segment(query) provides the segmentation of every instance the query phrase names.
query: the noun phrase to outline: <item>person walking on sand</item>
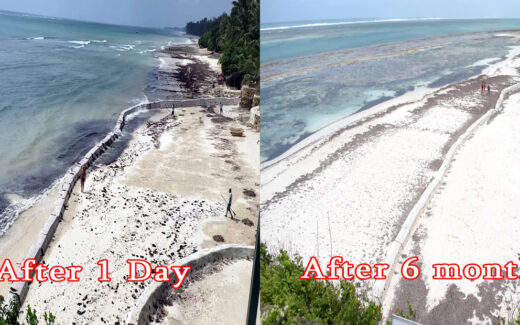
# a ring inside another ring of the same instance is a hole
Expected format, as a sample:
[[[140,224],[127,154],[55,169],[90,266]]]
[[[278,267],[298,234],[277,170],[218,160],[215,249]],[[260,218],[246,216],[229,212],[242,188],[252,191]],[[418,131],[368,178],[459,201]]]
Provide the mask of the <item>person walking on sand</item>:
[[[230,187],[229,192],[229,194],[227,206],[225,217],[227,217],[229,211],[229,213],[232,220],[233,218],[233,214],[231,210],[232,198],[232,190]]]
[[[175,106],[173,102],[172,104],[172,109],[171,114],[173,118],[175,115]]]
[[[487,82],[483,81],[482,86],[481,93],[485,93],[484,92],[486,88],[486,83]]]
[[[220,113],[222,116],[223,112],[223,104],[220,102],[219,106],[220,104]]]
[[[488,83],[487,88],[487,94],[490,95],[490,86]]]
[[[86,178],[86,171],[84,165],[81,169],[80,175],[81,187],[81,191],[83,194],[84,190],[84,186]]]
[[[482,80],[481,85],[481,94],[484,90],[485,84],[484,80]]]

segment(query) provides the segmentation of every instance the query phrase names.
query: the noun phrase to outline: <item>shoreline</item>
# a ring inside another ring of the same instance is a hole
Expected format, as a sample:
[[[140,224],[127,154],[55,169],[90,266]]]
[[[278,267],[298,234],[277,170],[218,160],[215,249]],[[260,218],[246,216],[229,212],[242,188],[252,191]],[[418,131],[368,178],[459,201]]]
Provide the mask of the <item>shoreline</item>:
[[[320,138],[315,134],[319,134],[325,136],[336,128],[354,123],[370,115],[381,113],[385,110],[385,105],[387,109],[394,105],[398,105],[408,101],[412,101],[417,100],[417,96],[423,95],[427,95],[453,84],[455,82],[449,82],[439,86],[435,85],[434,87],[426,86],[419,82],[413,90],[407,92],[378,103],[367,108],[362,108],[339,119],[328,123],[317,130],[304,135],[294,143],[286,150],[274,158],[262,161],[261,166],[262,170],[296,152],[303,147],[311,144]],[[518,51],[520,46],[509,46],[509,52],[498,61],[493,63],[489,63],[481,68],[480,71],[460,81],[469,80],[488,73],[490,69],[507,61],[511,58],[511,53],[515,51],[513,47]],[[520,30],[516,29],[507,29],[503,30],[482,32],[475,32],[460,34],[466,36],[470,36],[473,34],[485,33],[493,35],[496,37],[509,37],[516,38],[520,37]],[[353,49],[331,51],[334,52],[348,51]],[[288,62],[298,59],[303,58],[290,58]],[[453,37],[458,35],[445,35],[444,37]],[[429,38],[419,39],[426,42]],[[315,69],[324,69],[320,66]],[[281,64],[283,63],[277,61],[276,64]],[[383,45],[393,44],[391,43],[385,43]],[[518,34],[507,34],[514,32]],[[306,140],[311,137],[313,140]],[[434,39],[439,39],[439,37],[434,37]],[[478,62],[484,61],[480,59]]]
[[[269,167],[283,160],[296,153],[302,149],[317,142],[322,140],[331,134],[343,128],[360,121],[361,120],[370,118],[375,115],[383,114],[394,106],[416,101],[453,84],[449,83],[442,86],[436,87],[419,86],[413,90],[376,104],[367,108],[358,110],[335,121],[329,123],[316,131],[309,134],[294,144],[288,149],[279,155],[271,159],[261,162],[261,170]],[[510,49],[510,50],[504,59],[489,64],[485,67],[483,67],[481,72],[467,78],[463,81],[471,80],[480,76],[490,74],[492,70],[496,70],[508,62],[515,56],[520,54],[520,45]],[[499,32],[503,33],[511,31],[519,32],[516,30],[505,30]]]
[[[257,195],[259,169],[252,164],[260,158],[255,158],[254,147],[260,135],[246,128],[244,138],[234,138],[229,133],[228,126],[243,123],[245,111],[234,111],[240,98],[207,98],[179,100],[176,106],[177,119],[171,119],[169,101],[148,104],[144,104],[145,110],[154,109],[148,121],[132,132],[132,138],[118,158],[106,165],[95,163],[96,168],[87,170],[87,192],[80,195],[77,182],[71,192],[68,206],[63,213],[63,221],[57,225],[56,233],[46,250],[44,258],[46,264],[71,264],[89,265],[83,272],[87,277],[84,281],[88,297],[96,296],[106,289],[92,281],[94,277],[92,263],[97,258],[109,258],[117,264],[121,262],[121,254],[132,252],[132,256],[144,256],[150,254],[152,263],[158,263],[157,256],[166,264],[204,248],[220,245],[216,234],[225,239],[223,243],[254,244],[258,209]],[[126,292],[134,288],[125,287],[108,294],[118,306],[114,311],[91,308],[97,299],[91,300],[77,310],[55,310],[43,302],[67,296],[66,302],[77,298],[69,287],[56,284],[31,284],[24,305],[37,306],[38,312],[51,311],[62,321],[77,319],[95,319],[97,314],[109,319],[124,321],[125,314],[133,307],[133,302],[139,295]],[[222,203],[218,194],[224,191],[221,181],[230,181],[222,178],[232,170],[236,175],[232,187],[236,190],[234,208],[242,219],[232,221],[223,217]],[[162,228],[169,221],[151,222],[147,219],[151,215],[162,215],[149,202],[160,200],[169,207],[166,211],[172,210],[175,223],[172,227]],[[174,254],[160,242],[152,241],[162,236],[177,238],[173,244],[178,250]],[[115,224],[107,228],[106,219],[117,215],[123,229]],[[86,256],[77,256],[73,246],[89,247]],[[220,116],[214,111],[219,101],[224,103],[224,116]],[[199,206],[201,215],[190,222],[184,213],[197,213]],[[146,222],[146,231],[133,232],[125,226],[141,227]],[[211,187],[213,192],[195,192],[189,188]],[[197,186],[197,171],[210,174],[203,176],[204,182]],[[146,237],[129,247],[124,242],[132,241],[138,236]],[[119,202],[106,206],[107,192],[111,200]],[[139,219],[132,218],[132,213],[138,214],[148,211]],[[127,268],[116,266],[117,275]],[[107,241],[112,243],[110,253],[106,249]],[[157,249],[168,249],[164,253],[157,255]],[[211,173],[212,168],[221,168],[219,173]],[[199,169],[200,161],[210,165]],[[127,207],[134,200],[144,201]],[[120,207],[117,211],[110,212],[110,207]],[[246,194],[245,189],[252,190],[253,196]],[[211,186],[208,182],[212,177],[216,182]],[[112,235],[122,238],[112,242]],[[158,169],[157,162],[164,162],[162,167]],[[229,156],[235,156],[234,161],[225,158]],[[152,231],[160,233],[150,237]],[[54,298],[44,298],[48,293]],[[197,151],[205,157],[197,157]],[[245,186],[243,195],[241,186]],[[85,219],[85,214],[92,215]],[[112,230],[109,235],[106,230]],[[139,288],[144,288],[144,282]]]
[[[0,246],[7,256],[18,262],[13,264],[19,264],[30,248],[37,240],[42,228],[48,220],[48,216],[52,214],[58,193],[65,184],[65,180],[68,176],[70,170],[78,167],[73,166],[61,178],[57,180],[52,188],[42,193],[41,197],[30,207],[21,213],[14,224],[9,228],[4,236],[0,240]],[[3,284],[0,288],[0,294],[6,295],[11,284],[1,283]],[[136,107],[145,106],[151,107],[156,104],[142,104],[142,103],[126,109],[123,112]],[[99,143],[93,147],[99,147]],[[127,143],[125,150],[129,147]],[[193,45],[186,45],[187,48]],[[145,109],[140,112],[148,111]],[[27,231],[28,226],[31,230]],[[133,116],[140,113],[134,113]],[[53,191],[57,193],[50,193]]]
[[[262,164],[262,242],[267,245],[268,252],[276,254],[279,249],[284,249],[291,255],[299,254],[304,260],[315,255],[322,264],[331,256],[340,255],[355,263],[382,263],[393,248],[392,244],[405,222],[407,216],[442,164],[450,147],[475,121],[494,108],[502,90],[520,80],[520,47],[515,47],[505,59],[484,69],[485,74],[477,75],[460,82],[420,93],[412,92],[377,105],[360,114],[351,115],[328,125],[294,147],[282,157]],[[488,80],[492,86],[492,95],[479,94],[480,78]],[[376,281],[361,283],[362,291],[370,295],[376,288]],[[291,236],[283,236],[282,229]],[[387,312],[389,306],[383,306]]]
[[[47,187],[42,189],[33,196],[23,197],[13,193],[6,193],[5,207],[7,209],[14,205],[19,206],[22,208],[15,207],[13,213],[15,217],[5,223],[5,228],[0,231],[0,251],[2,251],[2,241],[4,241],[5,236],[23,215],[27,211],[38,205],[43,205],[49,194],[57,188],[63,186],[63,182],[69,170],[76,163],[73,163]],[[162,57],[169,56],[168,49],[173,48],[184,50],[188,53],[195,51],[202,52],[195,59],[201,61],[197,63],[202,65],[207,64],[214,72],[218,65],[210,60],[205,60],[208,53],[204,53],[204,49],[199,49],[196,45],[197,36],[186,34],[186,38],[191,42],[184,44],[172,44],[163,46],[161,49],[155,49],[153,53],[155,58],[158,62],[157,66],[152,71],[156,68],[160,70],[163,64]],[[175,85],[180,86],[173,91],[180,94],[169,99],[183,99],[198,98],[192,96],[192,92],[188,89],[182,87],[182,80],[175,80]],[[143,88],[143,93],[134,99],[135,103],[122,109],[120,113],[128,109],[148,103],[154,102],[155,100],[150,101],[147,97],[147,90]],[[166,72],[171,69],[176,72],[185,68],[181,66],[183,62],[176,62],[173,60],[174,63],[166,64]],[[90,148],[94,147],[103,139],[101,138]],[[114,122],[119,114],[113,118]],[[0,284],[0,295],[2,291]],[[105,135],[111,133],[108,131]],[[173,64],[173,69],[170,67]],[[175,66],[176,63],[180,66]],[[78,161],[82,160],[79,157]],[[0,212],[4,213],[6,210]]]
[[[514,235],[507,235],[518,232],[517,212],[519,207],[515,199],[518,194],[517,187],[519,176],[515,168],[505,166],[515,166],[519,160],[517,140],[520,136],[515,127],[520,119],[516,106],[520,97],[518,92],[520,84],[515,84],[509,96],[503,96],[503,103],[496,103],[499,113],[495,112],[471,134],[455,153],[455,158],[450,161],[438,184],[424,205],[425,210],[418,213],[416,222],[412,223],[407,231],[412,238],[402,242],[401,257],[395,256],[402,263],[402,256],[418,256],[424,272],[417,281],[406,281],[395,276],[387,280],[388,288],[383,301],[383,316],[388,317],[391,311],[405,306],[405,300],[412,300],[419,320],[425,323],[445,318],[448,313],[451,321],[458,323],[469,321],[475,323],[496,323],[501,321],[501,317],[506,317],[506,321],[517,318],[514,314],[518,301],[519,287],[516,282],[507,280],[490,283],[481,279],[474,281],[432,281],[431,265],[442,261],[456,262],[460,264],[502,262],[516,255]],[[501,141],[506,136],[510,142]],[[496,237],[497,232],[503,236]]]
[[[70,290],[70,283],[60,284],[44,283],[29,290],[24,306],[28,304],[42,311],[53,311],[51,306],[42,302],[63,300],[60,306],[71,300],[81,299],[78,294],[89,297],[87,304],[77,309],[52,312],[61,320],[70,321],[84,319],[94,320],[101,315],[105,320],[122,321],[132,309],[136,301],[149,282],[129,287],[124,285],[123,275],[127,268],[124,263],[124,256],[130,253],[134,257],[147,258],[154,265],[160,264],[165,265],[173,264],[179,258],[208,247],[219,245],[211,236],[218,234],[225,238],[224,244],[235,243],[253,244],[255,228],[223,217],[223,204],[218,200],[213,201],[207,194],[195,195],[188,189],[198,185],[191,176],[181,183],[189,182],[190,188],[180,185],[178,176],[170,174],[180,165],[164,161],[171,166],[166,174],[178,180],[172,183],[170,177],[158,179],[153,175],[157,161],[156,155],[164,155],[177,145],[172,139],[170,133],[187,132],[193,129],[184,123],[189,116],[191,125],[198,125],[200,119],[208,113],[200,112],[201,106],[180,110],[183,122],[160,136],[160,146],[157,150],[148,132],[149,128],[145,124],[135,132],[139,135],[133,139],[121,157],[111,165],[103,166],[91,172],[87,179],[86,193],[80,195],[78,183],[72,194],[69,205],[45,256],[45,263],[66,265],[70,263],[88,266],[83,272],[81,288]],[[106,288],[95,281],[98,271],[92,264],[99,257],[109,258],[111,265],[112,283]],[[248,212],[247,206],[255,203],[237,193],[235,211],[243,218],[247,212],[255,225],[254,212]],[[110,310],[98,306],[98,295],[106,295],[112,299]],[[159,122],[169,117],[168,111],[160,110],[152,117],[151,122]],[[78,257],[74,247],[87,247],[86,252]],[[192,152],[197,151],[188,140],[183,146]],[[221,160],[221,166],[226,164],[220,154],[214,157]],[[168,213],[171,219],[159,211],[172,211],[173,215]],[[161,202],[157,207],[146,202]],[[186,133],[181,142],[192,137]],[[115,207],[118,211],[110,213],[111,207]],[[209,120],[204,127],[212,127]],[[199,158],[190,163],[197,165]],[[208,162],[215,166],[214,158]],[[189,191],[181,195],[182,188]],[[244,184],[242,178],[237,182]],[[154,170],[146,171],[150,166]],[[195,127],[194,132],[199,132]]]
[[[32,197],[22,197],[19,204],[24,207],[14,212],[16,216],[8,222],[0,234],[0,252],[9,258],[16,260],[23,258],[25,254],[23,251],[27,252],[33,243],[37,240],[39,232],[47,220],[47,216],[52,213],[54,203],[57,199],[60,188],[64,186],[66,177],[70,171],[81,159],[80,157],[76,162],[72,164],[58,177],[46,188],[42,189],[39,193]],[[136,104],[123,108],[118,116],[128,109],[150,103],[147,98],[143,89],[144,100]],[[3,282],[0,285],[0,295],[6,296],[8,290],[10,285]],[[186,44],[180,44],[179,46],[189,47],[193,45],[194,36],[190,35],[186,35],[190,43]],[[102,138],[90,148],[96,147],[102,140]],[[165,49],[155,49],[156,54],[161,52]],[[11,201],[7,204],[6,208],[15,203]],[[26,227],[30,227],[31,231],[26,232]],[[39,211],[37,216],[32,210]],[[160,58],[156,57],[159,62],[158,67],[160,66]],[[111,132],[109,130],[105,136]]]

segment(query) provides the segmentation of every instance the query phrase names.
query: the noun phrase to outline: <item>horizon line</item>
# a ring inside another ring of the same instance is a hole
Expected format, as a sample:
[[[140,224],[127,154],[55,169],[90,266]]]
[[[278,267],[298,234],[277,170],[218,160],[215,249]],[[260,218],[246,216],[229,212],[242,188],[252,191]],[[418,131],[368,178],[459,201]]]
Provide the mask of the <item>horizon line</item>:
[[[86,20],[67,17],[62,17],[39,14],[29,12],[25,12],[9,10],[0,8],[0,12],[5,12],[9,13],[18,14],[24,17],[40,18],[54,20],[62,20],[78,22],[84,23],[106,25],[112,26],[127,27],[133,27],[151,29],[162,29],[181,28],[185,28],[185,26],[163,26],[161,27],[157,26],[153,26],[133,25],[113,23],[90,20]]]
[[[444,20],[475,20],[479,19],[483,20],[490,19],[520,19],[520,18],[508,18],[486,17],[456,18],[430,17],[397,17],[393,18],[345,18],[333,19],[299,20],[289,21],[267,22],[263,24],[304,23],[302,24],[260,28],[261,31],[281,30],[314,27],[320,27],[329,26],[362,24],[382,22],[402,22],[411,21]]]

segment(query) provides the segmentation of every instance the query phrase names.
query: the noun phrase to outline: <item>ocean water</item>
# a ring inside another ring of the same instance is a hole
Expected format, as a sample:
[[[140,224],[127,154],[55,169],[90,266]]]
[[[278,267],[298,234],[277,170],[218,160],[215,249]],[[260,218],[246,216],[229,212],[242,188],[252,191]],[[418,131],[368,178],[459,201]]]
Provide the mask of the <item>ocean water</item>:
[[[42,17],[0,11],[0,234],[16,216],[19,211],[30,204],[31,200],[60,178],[71,165],[77,161],[112,129],[121,110],[145,100],[160,98],[165,95],[157,81],[157,50],[170,44],[191,42],[184,34],[172,30],[108,25]]]
[[[268,24],[261,25],[261,86],[262,108],[261,161],[273,159],[310,134],[339,119],[420,87],[438,87],[463,80],[478,74],[489,65],[505,58],[511,49],[520,45],[520,39],[514,35],[514,29],[520,29],[520,20],[506,20],[494,19],[478,20],[405,19],[391,20],[314,21]]]

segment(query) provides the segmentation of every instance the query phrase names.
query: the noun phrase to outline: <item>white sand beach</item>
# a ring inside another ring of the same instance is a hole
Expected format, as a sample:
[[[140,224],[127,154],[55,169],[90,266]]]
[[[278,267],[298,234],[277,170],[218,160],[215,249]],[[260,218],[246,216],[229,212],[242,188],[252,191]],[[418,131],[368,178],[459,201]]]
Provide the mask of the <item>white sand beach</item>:
[[[339,255],[354,263],[382,263],[410,211],[439,169],[449,148],[467,128],[487,111],[494,108],[500,91],[520,81],[518,70],[520,61],[517,50],[513,50],[506,60],[493,64],[482,75],[438,89],[417,90],[348,117],[324,128],[300,142],[279,158],[262,164],[261,211],[262,240],[272,254],[281,249],[302,256],[304,261],[316,255],[322,264],[335,255]],[[454,234],[468,230],[463,224],[452,228],[453,223],[446,219],[452,232],[443,233],[443,228],[436,222],[435,241],[425,247],[424,254],[428,254],[429,264],[444,255],[448,259],[447,248],[464,242]],[[463,204],[447,194],[445,202],[455,213],[441,217],[450,218],[465,212],[467,220],[479,217],[472,213],[479,207],[481,215],[495,211],[489,218],[498,218],[495,202],[491,199],[485,208],[480,205]],[[433,286],[428,282],[428,301],[434,304],[444,295],[445,284],[437,283]],[[480,92],[482,78],[492,85],[491,95]],[[516,156],[504,153],[501,157],[508,160],[503,167],[512,168]],[[511,238],[508,249],[496,254],[510,259],[516,256],[509,256],[514,243]],[[483,168],[474,174],[485,173],[488,168],[494,168],[495,164],[477,164]],[[490,235],[472,234],[475,239],[486,243]],[[478,154],[459,167],[466,172]],[[365,281],[363,287],[369,294],[374,283]],[[507,209],[518,210],[518,205],[509,199]],[[384,301],[385,314],[391,310],[390,302]],[[392,295],[396,288],[391,286],[385,294]],[[443,241],[448,233],[452,234],[452,241]],[[501,247],[490,245],[489,253]],[[500,116],[492,120],[489,124],[498,123]],[[478,198],[475,190],[467,195],[474,194],[473,201]],[[496,125],[506,133],[505,125]],[[481,231],[492,231],[482,225]],[[491,147],[494,140],[487,138]],[[416,241],[410,239],[410,246]]]
[[[211,274],[189,285],[186,290],[179,294],[174,298],[171,306],[166,307],[166,317],[159,323],[164,324],[227,324],[231,323],[240,324],[246,324],[247,307],[248,299],[243,298],[249,296],[249,286],[245,285],[251,278],[252,261],[242,260],[237,260],[220,266]]]
[[[156,148],[157,125],[151,124],[139,127],[130,143],[121,156],[113,164],[100,166],[88,174],[85,192],[81,194],[77,185],[56,236],[44,258],[46,265],[83,265],[84,269],[79,283],[47,283],[31,285],[25,304],[36,307],[38,311],[52,311],[61,322],[122,322],[147,283],[129,284],[124,281],[129,268],[125,262],[129,258],[143,258],[155,265],[174,265],[175,261],[203,248],[218,245],[212,236],[221,235],[226,243],[254,244],[255,227],[244,224],[242,220],[248,219],[256,225],[258,209],[256,199],[244,196],[242,189],[254,189],[258,173],[253,166],[249,166],[244,156],[258,154],[251,148],[247,153],[236,151],[237,144],[248,138],[234,138],[229,133],[228,128],[232,121],[223,121],[215,114],[216,123],[206,116],[208,112],[200,107],[181,109],[177,119],[172,119],[168,111],[157,113],[150,121],[164,123],[163,133],[159,135],[159,146]],[[226,194],[229,187],[236,189],[234,208],[238,219],[224,218],[225,204],[220,197],[220,193]],[[101,283],[97,281],[99,270],[96,262],[103,258],[109,259],[112,283]],[[248,135],[259,137],[257,132]],[[225,162],[231,158],[233,163]]]
[[[520,132],[517,126],[520,124],[520,94],[514,94],[506,101],[504,111],[479,129],[476,133],[460,150],[452,164],[440,188],[412,231],[413,235],[403,250],[403,256],[419,255],[423,271],[420,283],[393,280],[385,306],[389,308],[394,302],[402,307],[402,300],[416,298],[419,294],[424,294],[415,305],[420,314],[430,322],[444,314],[450,314],[452,323],[462,322],[465,317],[472,318],[474,323],[483,323],[494,324],[502,317],[510,319],[517,315],[517,308],[520,304],[520,289],[516,281],[454,280],[432,280],[434,263],[459,263],[460,265],[494,263],[504,264],[509,261],[517,262],[520,254],[517,243],[517,235],[520,231],[520,217],[518,213],[520,206],[518,201],[520,178],[519,164],[520,160]],[[461,308],[456,311],[452,309],[455,301]]]

